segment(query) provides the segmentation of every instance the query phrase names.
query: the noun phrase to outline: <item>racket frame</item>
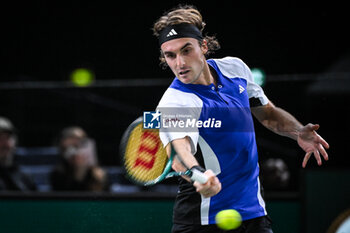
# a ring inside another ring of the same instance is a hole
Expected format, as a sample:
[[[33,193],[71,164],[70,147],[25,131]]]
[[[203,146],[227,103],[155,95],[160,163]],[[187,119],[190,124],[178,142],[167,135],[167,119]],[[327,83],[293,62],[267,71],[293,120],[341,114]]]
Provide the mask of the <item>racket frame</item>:
[[[142,182],[136,179],[126,171],[125,167],[126,161],[125,157],[126,147],[130,134],[134,128],[143,123],[143,118],[139,117],[128,126],[122,137],[119,148],[120,148],[120,153],[123,159],[122,160],[126,174],[126,177],[134,183],[138,185],[145,186],[151,186],[159,183],[164,180],[168,178],[179,176],[188,176],[192,180],[196,180],[201,183],[205,183],[209,179],[206,175],[201,172],[197,170],[192,170],[187,167],[182,161],[180,157],[176,153],[172,146],[171,149],[171,153],[166,164],[162,173],[156,178],[152,180],[146,182]],[[171,171],[173,162],[175,157],[176,156],[178,160],[182,163],[187,170],[185,171]]]

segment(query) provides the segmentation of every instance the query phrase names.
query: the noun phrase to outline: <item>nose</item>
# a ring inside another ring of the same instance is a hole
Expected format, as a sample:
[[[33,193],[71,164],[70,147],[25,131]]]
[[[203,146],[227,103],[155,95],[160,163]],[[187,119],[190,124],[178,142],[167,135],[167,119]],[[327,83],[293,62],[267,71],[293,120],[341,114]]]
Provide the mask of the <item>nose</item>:
[[[179,56],[176,57],[176,64],[178,68],[180,68],[184,65],[184,61],[183,57],[179,55]]]

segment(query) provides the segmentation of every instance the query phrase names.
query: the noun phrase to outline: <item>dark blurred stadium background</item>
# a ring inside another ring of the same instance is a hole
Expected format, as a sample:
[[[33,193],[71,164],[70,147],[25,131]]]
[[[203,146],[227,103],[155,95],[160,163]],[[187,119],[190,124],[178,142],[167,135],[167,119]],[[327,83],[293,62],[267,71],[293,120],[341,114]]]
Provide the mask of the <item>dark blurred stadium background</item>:
[[[145,111],[154,109],[173,76],[169,70],[161,70],[158,59],[159,51],[157,40],[152,35],[151,28],[154,21],[166,10],[177,5],[179,1],[164,1],[159,4],[150,2],[84,3],[55,4],[42,1],[3,9],[1,54],[3,58],[0,73],[0,115],[10,118],[18,129],[19,143],[19,157],[25,165],[45,164],[50,163],[39,156],[37,160],[29,160],[23,157],[28,154],[51,153],[60,130],[67,126],[78,125],[84,128],[90,136],[96,139],[100,164],[105,167],[118,167],[120,163],[118,155],[118,146],[121,135],[128,124]],[[274,190],[267,190],[267,196],[271,200],[290,200],[303,203],[306,187],[305,182],[308,171],[324,173],[349,170],[347,146],[350,114],[347,108],[350,98],[350,50],[347,14],[335,9],[296,8],[292,7],[276,8],[240,7],[233,3],[214,4],[202,2],[198,3],[192,2],[201,11],[207,25],[205,31],[209,35],[216,35],[223,47],[211,57],[235,56],[240,58],[252,68],[261,68],[266,74],[265,92],[272,102],[292,113],[304,124],[311,122],[321,124],[320,133],[331,145],[329,152],[330,160],[319,169],[313,159],[306,170],[301,171],[302,152],[293,141],[274,135],[256,124],[257,138],[262,163],[270,158],[281,158],[286,162],[291,174],[290,182],[281,195],[273,196]],[[70,75],[76,68],[86,68],[94,73],[95,81],[86,87],[76,87],[70,81]],[[304,232],[313,232],[307,223],[300,220],[302,216],[317,222],[317,217],[307,214],[307,204],[296,207],[298,227]],[[322,229],[326,229],[336,214],[350,205],[348,196],[328,217]],[[349,195],[348,183],[334,186]]]

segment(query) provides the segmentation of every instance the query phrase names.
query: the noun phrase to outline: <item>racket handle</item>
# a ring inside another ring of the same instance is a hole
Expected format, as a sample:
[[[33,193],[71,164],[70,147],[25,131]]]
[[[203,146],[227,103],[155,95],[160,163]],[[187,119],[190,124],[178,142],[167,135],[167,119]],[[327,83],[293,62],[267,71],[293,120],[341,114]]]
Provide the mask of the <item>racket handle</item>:
[[[197,169],[193,169],[192,172],[191,180],[199,182],[199,183],[204,184],[208,181],[208,176],[205,175],[205,174],[198,170]]]

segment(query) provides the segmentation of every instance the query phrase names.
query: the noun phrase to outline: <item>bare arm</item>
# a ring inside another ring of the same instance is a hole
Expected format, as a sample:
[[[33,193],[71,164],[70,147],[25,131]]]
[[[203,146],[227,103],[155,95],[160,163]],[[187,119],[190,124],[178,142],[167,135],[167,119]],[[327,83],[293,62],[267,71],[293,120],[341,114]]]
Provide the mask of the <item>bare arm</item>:
[[[313,153],[318,163],[318,165],[322,165],[321,154],[325,160],[328,160],[328,155],[325,149],[328,149],[329,147],[328,143],[319,135],[315,132],[319,127],[319,125],[308,124],[304,126],[293,116],[289,113],[282,109],[275,106],[273,103],[269,102],[267,105],[256,107],[251,108],[252,113],[259,121],[262,124],[267,128],[276,133],[280,135],[289,137],[297,141],[299,146],[306,152],[302,165],[304,168]]]
[[[191,146],[190,139],[187,137],[179,139],[173,140],[171,144],[169,143],[166,148],[168,156],[171,151],[170,145],[172,145],[177,153],[181,158],[184,164],[189,168],[194,166],[198,166],[199,164],[191,152]],[[210,197],[216,195],[221,189],[221,183],[215,175],[211,170],[207,170],[204,174],[208,175],[208,180],[205,184],[201,184],[197,181],[192,184],[196,187],[196,191],[203,195],[205,197]],[[186,169],[179,160],[175,159],[173,163],[172,168],[176,171],[186,171]],[[183,177],[189,181],[191,180],[187,177]]]
[[[177,139],[173,140],[171,144],[170,143],[166,146],[167,154],[170,155],[171,151],[170,145],[172,145],[177,153],[179,154],[184,164],[189,168],[199,165],[197,161],[191,152],[191,148],[190,139],[187,137],[179,139]],[[173,164],[172,167],[175,171],[186,171],[186,169],[181,163],[179,160],[175,159]]]
[[[253,114],[259,121],[263,125],[267,128],[276,133],[280,135],[289,137],[297,141],[298,134],[299,136],[299,131],[304,127],[300,122],[296,120],[296,118],[289,113],[282,109],[277,107],[270,101],[267,105],[251,108]]]

